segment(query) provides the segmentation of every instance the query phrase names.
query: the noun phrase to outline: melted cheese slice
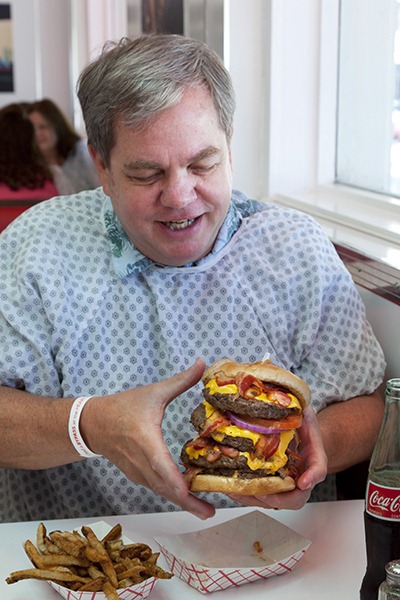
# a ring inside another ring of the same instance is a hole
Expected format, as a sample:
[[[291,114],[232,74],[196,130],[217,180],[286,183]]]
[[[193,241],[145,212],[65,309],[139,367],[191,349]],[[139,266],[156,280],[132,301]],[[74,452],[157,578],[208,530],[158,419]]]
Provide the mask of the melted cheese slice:
[[[205,386],[209,391],[211,395],[216,393],[227,394],[237,394],[238,390],[236,384],[229,384],[222,386],[218,385],[215,379],[211,379]],[[292,394],[288,392],[289,397],[291,398],[291,402],[288,408],[294,408],[296,407],[301,409],[301,405],[298,399]],[[277,402],[268,398],[268,393],[263,392],[257,396],[256,395],[256,399],[262,401],[277,404]]]

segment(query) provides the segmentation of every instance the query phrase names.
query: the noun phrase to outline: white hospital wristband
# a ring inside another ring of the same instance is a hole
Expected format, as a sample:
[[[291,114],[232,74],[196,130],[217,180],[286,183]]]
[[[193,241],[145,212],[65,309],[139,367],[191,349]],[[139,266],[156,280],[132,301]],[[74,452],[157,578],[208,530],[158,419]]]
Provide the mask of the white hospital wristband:
[[[90,397],[78,397],[73,403],[70,412],[68,427],[69,437],[75,449],[79,455],[85,458],[97,457],[102,455],[93,453],[86,445],[82,437],[79,426],[81,413],[87,401],[93,397],[89,396]]]

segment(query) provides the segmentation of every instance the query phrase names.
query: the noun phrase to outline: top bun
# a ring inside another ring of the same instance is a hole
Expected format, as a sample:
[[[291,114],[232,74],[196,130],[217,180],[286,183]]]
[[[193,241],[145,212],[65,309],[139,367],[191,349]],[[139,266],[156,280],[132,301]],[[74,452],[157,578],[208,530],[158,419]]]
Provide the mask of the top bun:
[[[262,361],[251,363],[239,363],[226,358],[215,362],[206,369],[202,378],[203,383],[206,384],[211,380],[216,378],[220,373],[229,378],[234,378],[238,373],[242,372],[249,373],[264,382],[272,383],[286,388],[296,396],[304,409],[310,402],[311,396],[310,390],[306,382],[293,373],[274,364],[269,360]]]

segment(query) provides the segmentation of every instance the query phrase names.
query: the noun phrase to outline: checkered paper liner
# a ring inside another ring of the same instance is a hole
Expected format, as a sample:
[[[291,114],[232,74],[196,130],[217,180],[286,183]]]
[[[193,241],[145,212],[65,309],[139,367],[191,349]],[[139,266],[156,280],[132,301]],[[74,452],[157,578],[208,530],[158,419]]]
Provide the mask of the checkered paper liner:
[[[171,536],[159,536],[155,538],[170,570],[179,578],[202,593],[209,593],[265,579],[275,575],[281,575],[293,570],[304,555],[311,542],[284,525],[259,511],[253,511],[240,517],[216,526],[193,533]]]
[[[158,580],[156,578],[152,577],[134,586],[117,590],[118,596],[123,600],[141,600],[148,597]],[[80,592],[71,590],[52,582],[48,583],[62,596],[68,600],[101,600],[107,598],[103,592]]]
[[[148,597],[159,579],[152,577],[134,586],[117,590],[117,594],[121,600],[143,600]],[[56,583],[49,581],[47,582],[62,596],[68,600],[104,600],[106,597],[103,592],[86,592],[74,591]],[[111,526],[103,521],[99,521],[88,525],[100,539],[104,537],[111,528]],[[130,539],[123,535],[122,538],[125,544],[133,543]]]

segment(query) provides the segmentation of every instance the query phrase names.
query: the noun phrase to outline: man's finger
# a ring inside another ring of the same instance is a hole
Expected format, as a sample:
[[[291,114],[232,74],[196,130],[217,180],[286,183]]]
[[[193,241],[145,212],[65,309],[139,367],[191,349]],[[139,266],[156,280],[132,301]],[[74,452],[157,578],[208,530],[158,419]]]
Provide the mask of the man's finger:
[[[195,385],[201,378],[205,369],[205,362],[201,359],[197,359],[193,365],[187,369],[177,374],[161,383],[163,391],[166,401],[166,405],[175,398]]]

